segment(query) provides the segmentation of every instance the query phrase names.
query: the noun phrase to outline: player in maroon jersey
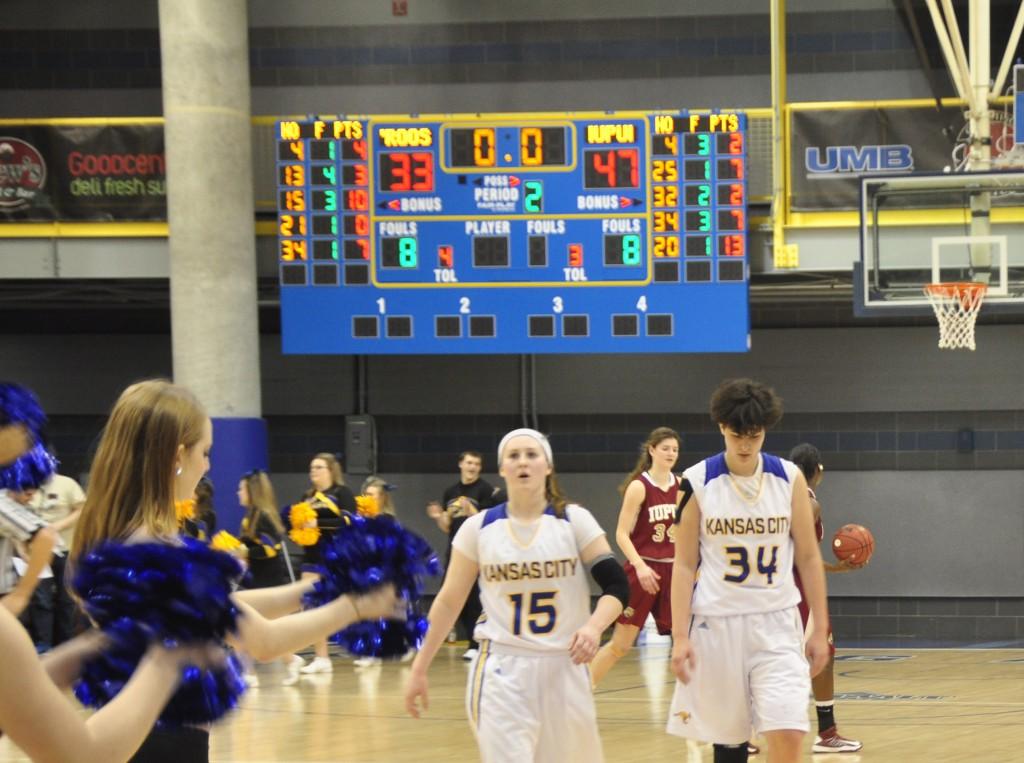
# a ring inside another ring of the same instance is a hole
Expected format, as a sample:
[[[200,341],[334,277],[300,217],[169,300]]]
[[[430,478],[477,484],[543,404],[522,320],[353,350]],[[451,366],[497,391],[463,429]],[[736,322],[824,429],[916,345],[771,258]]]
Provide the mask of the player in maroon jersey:
[[[861,742],[843,737],[838,734],[834,714],[834,662],[835,646],[830,623],[827,631],[830,656],[828,664],[818,675],[812,678],[812,687],[815,700],[819,729],[812,748],[812,752],[825,753],[857,752],[863,747]],[[819,450],[808,442],[795,446],[788,458],[799,466],[807,481],[815,522],[815,527],[819,544],[825,536],[821,513],[821,506],[816,497],[814,490],[822,480],[824,468]],[[799,575],[794,567],[794,576],[802,597],[798,606],[805,630],[809,619],[809,613]],[[825,572],[847,572],[864,566],[844,561],[834,564],[825,561]]]
[[[672,428],[660,427],[652,431],[642,446],[641,454],[633,470],[620,487],[623,499],[616,531],[616,540],[628,562],[624,565],[630,584],[630,603],[616,623],[611,640],[601,648],[591,664],[591,680],[595,687],[620,658],[625,655],[633,644],[648,615],[653,612],[659,633],[671,633],[671,582],[674,551],[675,515],[680,482],[672,472],[679,455],[680,437]]]

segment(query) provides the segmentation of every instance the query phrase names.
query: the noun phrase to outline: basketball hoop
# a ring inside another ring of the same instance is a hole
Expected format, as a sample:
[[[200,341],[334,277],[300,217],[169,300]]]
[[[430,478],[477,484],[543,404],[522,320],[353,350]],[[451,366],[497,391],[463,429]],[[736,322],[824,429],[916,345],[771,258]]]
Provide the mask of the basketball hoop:
[[[975,282],[947,282],[926,284],[923,289],[932,306],[939,324],[940,334],[937,347],[947,349],[966,349],[975,350],[974,332],[976,319],[987,290],[987,284]]]

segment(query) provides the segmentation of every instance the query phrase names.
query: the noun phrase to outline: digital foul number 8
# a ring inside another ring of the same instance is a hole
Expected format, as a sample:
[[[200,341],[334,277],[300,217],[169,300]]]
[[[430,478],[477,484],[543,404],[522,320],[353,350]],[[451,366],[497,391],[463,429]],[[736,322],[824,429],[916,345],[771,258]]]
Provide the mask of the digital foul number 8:
[[[622,261],[624,265],[635,265],[640,263],[640,237],[636,235],[624,235],[622,241]]]

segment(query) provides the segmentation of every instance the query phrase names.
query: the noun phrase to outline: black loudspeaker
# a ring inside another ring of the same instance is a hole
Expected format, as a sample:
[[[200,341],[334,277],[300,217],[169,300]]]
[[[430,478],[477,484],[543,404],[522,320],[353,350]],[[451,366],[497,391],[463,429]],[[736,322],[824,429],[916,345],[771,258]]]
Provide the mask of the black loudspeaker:
[[[364,414],[345,416],[345,470],[347,474],[364,476],[376,473],[377,457],[377,445],[374,420],[372,416]]]

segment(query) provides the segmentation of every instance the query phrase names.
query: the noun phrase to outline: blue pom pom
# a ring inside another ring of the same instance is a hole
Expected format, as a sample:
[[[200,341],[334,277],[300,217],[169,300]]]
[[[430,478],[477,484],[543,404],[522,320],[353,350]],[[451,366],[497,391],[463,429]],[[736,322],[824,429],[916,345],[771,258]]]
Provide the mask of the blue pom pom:
[[[109,637],[110,646],[86,664],[74,692],[86,706],[101,707],[119,693],[152,642],[189,643],[219,641],[235,630],[238,614],[230,599],[233,583],[241,576],[241,567],[234,558],[191,539],[182,539],[181,546],[162,543],[119,544],[105,542],[91,551],[77,564],[73,586],[88,614]],[[167,727],[213,722],[234,707],[245,690],[244,668],[236,656],[231,655],[224,666],[214,670],[185,666],[179,687],[160,716],[159,723]]]
[[[378,657],[386,659],[404,656],[411,649],[418,649],[427,632],[428,620],[410,605],[407,620],[391,620],[367,621],[356,623],[332,636],[333,641],[350,653],[359,656]]]
[[[12,424],[20,424],[26,427],[36,440],[40,439],[46,423],[46,416],[34,394],[26,388],[12,383],[0,383],[0,426],[6,426]]]
[[[37,443],[27,452],[10,464],[0,470],[0,489],[6,489],[19,492],[24,490],[37,488],[53,476],[56,471],[58,462],[43,445]]]
[[[337,634],[334,639],[352,653],[360,656],[397,657],[419,646],[426,631],[426,621],[414,606],[422,592],[424,578],[440,574],[440,564],[430,545],[421,537],[403,528],[389,515],[380,515],[372,518],[356,516],[322,544],[323,562],[320,579],[304,600],[308,607],[320,606],[346,593],[361,594],[384,583],[393,584],[399,597],[409,602],[406,621],[394,620],[368,621],[355,624]]]

